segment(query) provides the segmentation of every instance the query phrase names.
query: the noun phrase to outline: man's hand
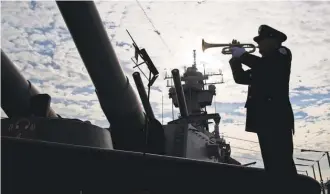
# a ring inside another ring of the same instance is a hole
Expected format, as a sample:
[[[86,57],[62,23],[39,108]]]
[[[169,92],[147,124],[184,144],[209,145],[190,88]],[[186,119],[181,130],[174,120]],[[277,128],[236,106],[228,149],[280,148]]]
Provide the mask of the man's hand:
[[[240,43],[238,40],[234,39],[233,39],[231,44],[235,44],[233,45],[237,44],[241,44]]]
[[[247,51],[243,48],[239,47],[232,47],[231,49],[233,59],[234,58],[238,58],[242,56],[240,55],[242,55]]]

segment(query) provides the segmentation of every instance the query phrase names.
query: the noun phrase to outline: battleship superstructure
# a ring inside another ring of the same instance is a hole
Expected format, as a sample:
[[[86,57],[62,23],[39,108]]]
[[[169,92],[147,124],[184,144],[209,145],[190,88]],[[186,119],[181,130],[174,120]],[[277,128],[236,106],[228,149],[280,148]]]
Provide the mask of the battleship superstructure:
[[[9,118],[1,119],[1,141],[2,193],[142,193],[195,193],[212,194],[221,193],[232,194],[251,193],[258,194],[265,193],[274,183],[270,182],[264,170],[237,165],[232,165],[235,161],[229,158],[229,149],[222,149],[226,144],[219,136],[217,127],[220,121],[220,114],[207,114],[201,110],[211,103],[216,90],[211,84],[208,89],[200,89],[201,77],[194,66],[181,77],[186,82],[182,87],[180,72],[176,69],[172,70],[174,86],[170,93],[174,102],[180,108],[180,118],[162,126],[154,115],[144,87],[138,72],[134,72],[133,76],[143,105],[144,112],[128,79],[123,72],[93,1],[59,1],[56,2],[94,85],[100,105],[110,124],[110,128],[102,128],[89,122],[76,119],[63,118],[50,107],[51,97],[47,94],[40,94],[20,73],[3,51],[1,55],[1,99],[1,106]],[[307,176],[299,175],[298,180],[302,186],[297,189],[297,193],[310,194],[319,193],[320,187],[316,181]],[[146,51],[136,47],[136,55],[140,55],[150,70],[149,89],[159,74]],[[216,124],[215,134],[208,133],[206,120],[213,119]],[[185,96],[191,92],[196,92],[195,99]]]
[[[219,84],[223,83],[222,74],[220,70],[219,73],[205,74],[199,72],[196,66],[196,52],[194,49],[193,54],[193,63],[191,67],[185,68],[185,71],[182,77],[179,73],[179,70],[176,69],[172,71],[172,76],[165,75],[165,79],[167,79],[167,87],[170,87],[169,92],[169,98],[171,98],[174,106],[180,108],[180,114],[179,119],[170,122],[165,126],[165,136],[168,141],[173,141],[173,144],[167,144],[166,149],[166,153],[170,155],[202,160],[220,162],[222,163],[241,164],[230,157],[231,152],[230,145],[226,143],[224,138],[220,137],[219,126],[221,119],[220,115],[218,113],[208,114],[205,107],[212,105],[213,98],[216,94],[216,89],[215,84]],[[206,83],[209,77],[210,76],[220,76],[221,81],[213,83]],[[214,129],[212,134],[209,129],[209,120],[214,120]],[[170,84],[169,79],[174,81],[174,86]],[[180,128],[187,128],[182,131],[180,134]],[[181,148],[181,152],[176,151]],[[183,80],[184,84],[180,84]]]

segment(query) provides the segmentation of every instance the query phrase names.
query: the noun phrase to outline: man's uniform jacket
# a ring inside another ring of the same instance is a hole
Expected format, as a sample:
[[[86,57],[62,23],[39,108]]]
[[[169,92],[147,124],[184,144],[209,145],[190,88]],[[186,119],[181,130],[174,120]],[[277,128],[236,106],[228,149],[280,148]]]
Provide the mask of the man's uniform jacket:
[[[292,58],[291,51],[285,47],[281,47],[268,56],[259,57],[246,52],[239,58],[233,58],[229,60],[235,82],[239,84],[249,85],[247,100],[245,106],[247,110],[246,123],[246,131],[251,132],[258,132],[270,130],[292,130],[294,133],[294,116],[289,97],[289,84]],[[244,71],[242,67],[242,63],[249,67],[249,70]]]

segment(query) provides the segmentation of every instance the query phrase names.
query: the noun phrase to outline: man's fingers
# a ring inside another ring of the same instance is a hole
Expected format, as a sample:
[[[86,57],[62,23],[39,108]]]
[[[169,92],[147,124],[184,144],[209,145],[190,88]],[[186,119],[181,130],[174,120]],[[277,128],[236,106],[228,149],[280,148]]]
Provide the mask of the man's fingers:
[[[240,44],[240,42],[238,40],[234,39],[232,40],[232,44]]]

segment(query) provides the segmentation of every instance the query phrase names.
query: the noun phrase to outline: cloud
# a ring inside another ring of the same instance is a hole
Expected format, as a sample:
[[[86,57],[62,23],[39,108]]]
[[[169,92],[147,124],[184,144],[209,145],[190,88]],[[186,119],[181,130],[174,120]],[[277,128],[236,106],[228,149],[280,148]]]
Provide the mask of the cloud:
[[[135,54],[131,45],[132,41],[126,32],[127,28],[139,46],[145,48],[161,74],[151,89],[151,103],[156,116],[161,121],[162,111],[164,124],[172,119],[172,106],[164,78],[166,71],[170,76],[170,70],[177,67],[182,73],[185,66],[189,66],[193,63],[192,50],[196,48],[198,69],[203,72],[203,63],[207,72],[217,72],[222,71],[224,83],[217,86],[214,104],[206,109],[211,113],[218,111],[222,117],[220,131],[228,136],[258,141],[255,134],[244,132],[245,124],[245,112],[244,105],[246,98],[247,86],[234,84],[228,61],[230,57],[222,55],[220,48],[209,49],[205,53],[201,52],[201,39],[211,43],[229,43],[233,39],[238,39],[242,42],[250,43],[255,35],[260,24],[267,24],[286,33],[289,39],[285,44],[293,53],[290,88],[290,97],[295,114],[296,122],[295,147],[300,148],[330,150],[330,114],[330,60],[329,56],[330,18],[330,2],[322,1],[317,2],[293,1],[280,2],[234,1],[204,1],[199,3],[195,1],[155,1],[151,2],[139,1],[144,13],[136,1],[97,1],[96,4],[105,28],[124,71],[137,94],[132,73],[138,69],[133,69],[134,63],[129,59]],[[52,108],[64,117],[88,120],[97,125],[104,127],[109,125],[101,109],[91,80],[55,2],[14,2],[2,2],[1,43],[3,49],[25,77],[31,81],[41,92],[48,93],[52,96]],[[250,157],[261,159],[259,153],[233,148],[233,154],[239,157],[242,162],[248,162]],[[233,146],[259,150],[258,144],[231,139],[227,139]],[[317,158],[321,156],[316,154],[294,152],[298,156]],[[215,82],[222,78],[215,76],[208,81]],[[178,109],[174,108],[174,118],[178,116]],[[142,77],[145,87],[147,84],[146,79]],[[325,175],[329,176],[330,172],[325,170]],[[262,168],[262,163],[258,161],[258,166]],[[326,167],[322,160],[322,170]]]

